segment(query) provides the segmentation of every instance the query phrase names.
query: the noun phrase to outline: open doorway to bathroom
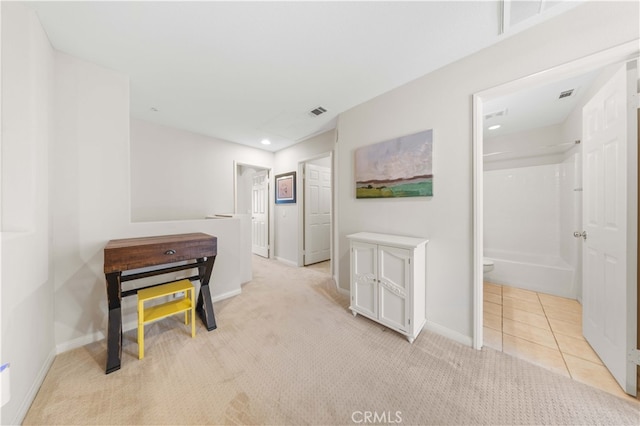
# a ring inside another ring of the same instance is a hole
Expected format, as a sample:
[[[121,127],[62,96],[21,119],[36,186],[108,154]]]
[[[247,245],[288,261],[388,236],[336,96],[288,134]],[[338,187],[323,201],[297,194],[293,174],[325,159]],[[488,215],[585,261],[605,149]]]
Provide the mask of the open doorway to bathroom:
[[[483,94],[480,104],[481,112],[476,109],[476,141],[481,140],[476,152],[476,220],[476,255],[476,290],[476,314],[476,325],[482,324],[481,334],[485,346],[511,354],[622,397],[629,397],[607,369],[607,365],[583,336],[583,249],[584,245],[582,220],[583,216],[583,108],[609,81],[612,68],[605,66],[616,61],[607,59],[596,64],[578,65],[563,71],[550,72],[546,78],[535,77],[494,91],[491,95]]]

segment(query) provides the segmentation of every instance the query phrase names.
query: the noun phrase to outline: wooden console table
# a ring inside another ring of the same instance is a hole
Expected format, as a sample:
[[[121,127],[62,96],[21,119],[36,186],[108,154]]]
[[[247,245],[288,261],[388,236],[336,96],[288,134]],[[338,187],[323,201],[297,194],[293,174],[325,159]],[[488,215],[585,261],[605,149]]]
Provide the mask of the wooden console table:
[[[112,240],[108,242],[104,249],[104,269],[107,285],[108,307],[109,311],[108,319],[106,375],[121,368],[122,330],[121,299],[135,294],[142,289],[164,284],[172,280],[125,291],[121,290],[121,283],[133,280],[185,270],[197,268],[198,274],[187,278],[192,281],[199,280],[201,285],[196,307],[198,313],[208,331],[216,330],[216,325],[209,286],[209,282],[217,253],[217,237],[202,233],[183,234]],[[165,267],[142,272],[122,273],[142,268],[154,267],[160,265]]]

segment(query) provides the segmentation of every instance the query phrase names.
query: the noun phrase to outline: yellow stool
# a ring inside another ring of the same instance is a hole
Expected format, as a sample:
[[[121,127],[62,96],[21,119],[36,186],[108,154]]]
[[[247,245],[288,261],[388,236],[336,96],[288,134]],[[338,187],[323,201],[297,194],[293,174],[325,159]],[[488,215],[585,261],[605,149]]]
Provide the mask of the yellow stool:
[[[191,335],[195,338],[195,318],[194,287],[188,279],[165,284],[140,290],[137,292],[138,298],[138,333],[139,359],[144,358],[144,325],[177,313],[185,312],[185,324],[189,323],[188,313],[191,312]],[[158,298],[173,295],[182,292],[185,294],[184,298],[177,299],[161,304],[145,308],[143,302]]]

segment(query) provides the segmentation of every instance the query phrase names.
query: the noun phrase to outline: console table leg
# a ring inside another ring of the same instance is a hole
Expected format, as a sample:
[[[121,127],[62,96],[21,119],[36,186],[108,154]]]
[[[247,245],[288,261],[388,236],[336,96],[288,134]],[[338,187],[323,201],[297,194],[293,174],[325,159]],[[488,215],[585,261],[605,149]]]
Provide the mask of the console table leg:
[[[106,375],[121,368],[122,332],[121,325],[121,308],[116,308],[118,309],[109,310],[109,320],[107,342],[107,354]]]
[[[120,273],[105,274],[107,283],[108,309],[109,307],[108,320],[107,347],[107,352],[106,375],[121,368],[122,336],[121,297],[120,284]]]
[[[211,300],[210,290],[208,285],[201,287],[197,305],[196,309],[203,323],[209,332],[217,328]]]
[[[209,284],[210,277],[212,272],[215,260],[215,256],[211,256],[206,259],[203,266],[199,267],[199,272],[201,280],[201,286],[198,298],[196,309],[203,323],[209,332],[217,328],[210,291]],[[197,260],[201,261],[204,259],[199,259]]]

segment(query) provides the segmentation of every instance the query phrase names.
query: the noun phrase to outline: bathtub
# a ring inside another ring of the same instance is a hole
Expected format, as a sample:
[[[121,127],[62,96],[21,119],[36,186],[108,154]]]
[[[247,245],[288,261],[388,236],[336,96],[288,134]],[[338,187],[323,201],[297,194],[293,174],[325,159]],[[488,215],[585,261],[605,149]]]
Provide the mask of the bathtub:
[[[558,256],[548,256],[486,249],[483,256],[494,261],[494,269],[484,275],[485,281],[507,285],[533,291],[575,299],[576,295],[575,271],[573,267]]]

